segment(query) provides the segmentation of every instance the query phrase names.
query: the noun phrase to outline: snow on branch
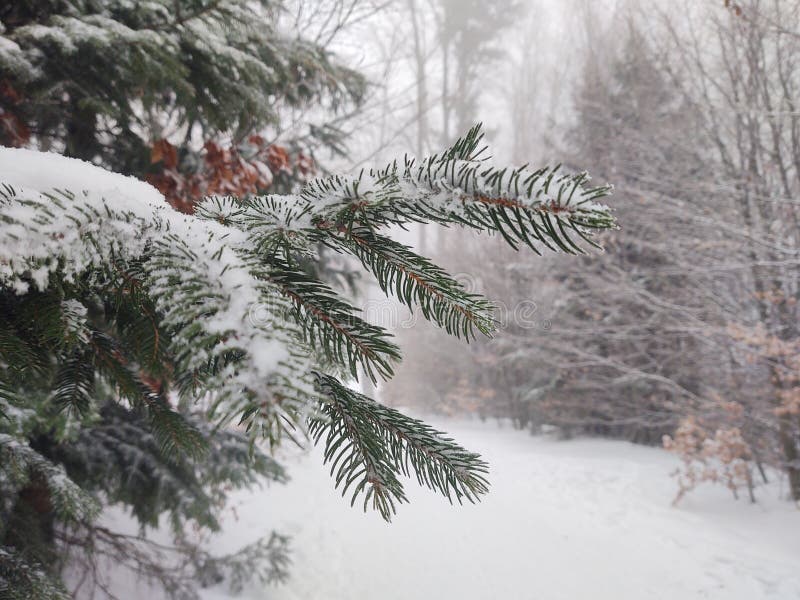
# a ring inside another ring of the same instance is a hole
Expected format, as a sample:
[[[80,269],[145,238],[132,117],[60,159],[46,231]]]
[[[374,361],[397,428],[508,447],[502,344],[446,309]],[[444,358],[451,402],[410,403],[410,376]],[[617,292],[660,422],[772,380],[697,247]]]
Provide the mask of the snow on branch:
[[[268,415],[272,427],[286,417],[295,422],[284,399],[304,395],[300,385],[286,375],[288,365],[303,365],[304,357],[294,346],[295,331],[283,322],[277,287],[260,277],[261,267],[245,249],[249,238],[242,230],[208,219],[185,215],[173,210],[152,187],[134,179],[115,175],[78,160],[24,150],[0,149],[0,223],[0,283],[24,294],[32,288],[43,291],[60,279],[71,283],[84,276],[115,271],[121,265],[140,264],[144,286],[161,315],[161,325],[171,332],[172,352],[180,373],[187,374],[184,392],[196,396],[212,389],[222,419],[241,417],[251,406],[260,406],[259,415]],[[253,306],[261,307],[261,319],[250,319]]]
[[[609,209],[596,201],[611,192],[610,186],[588,187],[588,175],[560,175],[557,169],[497,168],[483,156],[481,127],[476,127],[444,153],[419,160],[409,159],[355,175],[315,179],[294,196],[208,197],[191,216],[174,211],[153,187],[81,161],[25,150],[0,148],[0,284],[18,297],[57,289],[55,312],[64,323],[63,369],[54,397],[61,406],[84,413],[93,397],[95,373],[110,380],[121,395],[148,409],[153,429],[166,451],[191,446],[192,432],[155,384],[137,371],[140,361],[176,386],[184,403],[202,400],[217,423],[234,423],[273,442],[300,429],[326,442],[326,460],[332,462],[338,486],[361,495],[387,518],[405,498],[398,474],[415,475],[419,482],[456,501],[474,501],[487,491],[485,462],[428,426],[352,392],[323,370],[388,378],[401,355],[388,332],[360,318],[359,311],[305,267],[316,260],[319,244],[356,257],[384,289],[452,334],[469,338],[478,331],[489,335],[494,327],[491,303],[465,289],[436,264],[387,236],[387,226],[412,222],[450,224],[501,234],[511,246],[545,247],[570,253],[582,252],[581,240],[595,246],[594,233],[617,226]],[[109,292],[137,314],[144,349],[131,359],[86,324],[89,299]]]
[[[371,504],[388,521],[396,509],[396,504],[407,501],[402,485],[395,475],[400,472],[407,476],[414,475],[419,484],[438,491],[451,502],[476,501],[488,490],[488,465],[476,454],[466,450],[440,432],[420,421],[406,416],[400,412],[377,403],[365,396],[343,386],[332,377],[317,373],[316,380],[318,388],[326,398],[322,408],[325,418],[314,419],[311,424],[311,432],[317,442],[325,436],[325,462],[331,465],[330,470],[343,496],[352,489],[352,505],[362,493],[364,510]]]

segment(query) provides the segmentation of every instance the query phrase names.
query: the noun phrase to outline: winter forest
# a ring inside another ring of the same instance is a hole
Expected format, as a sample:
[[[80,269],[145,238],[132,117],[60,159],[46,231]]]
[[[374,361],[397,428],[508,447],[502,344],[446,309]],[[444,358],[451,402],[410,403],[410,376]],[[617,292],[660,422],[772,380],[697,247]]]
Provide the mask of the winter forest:
[[[795,600],[800,598],[800,0],[0,0],[0,600],[200,600],[642,600]]]

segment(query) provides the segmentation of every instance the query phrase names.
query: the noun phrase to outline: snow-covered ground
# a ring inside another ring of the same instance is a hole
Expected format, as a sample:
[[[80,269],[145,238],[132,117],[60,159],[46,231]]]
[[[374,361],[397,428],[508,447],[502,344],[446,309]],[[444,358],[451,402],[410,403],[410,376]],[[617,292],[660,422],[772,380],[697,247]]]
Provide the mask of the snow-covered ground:
[[[676,489],[668,475],[676,460],[662,450],[603,440],[557,441],[490,424],[448,420],[438,424],[468,447],[484,454],[490,460],[492,491],[482,504],[454,508],[438,496],[409,482],[410,505],[403,505],[393,524],[386,524],[376,515],[353,508],[335,492],[317,450],[284,459],[292,478],[290,484],[236,497],[222,534],[213,542],[217,552],[229,551],[276,528],[293,536],[292,580],[278,588],[249,587],[240,598],[263,600],[407,600],[430,599],[486,600],[498,598],[513,600],[685,600],[692,599],[757,600],[763,598],[800,599],[800,512],[791,503],[779,500],[780,484],[760,490],[758,505],[733,500],[725,488],[709,486],[689,495],[677,509],[669,505]],[[229,598],[223,589],[205,590],[206,600]]]

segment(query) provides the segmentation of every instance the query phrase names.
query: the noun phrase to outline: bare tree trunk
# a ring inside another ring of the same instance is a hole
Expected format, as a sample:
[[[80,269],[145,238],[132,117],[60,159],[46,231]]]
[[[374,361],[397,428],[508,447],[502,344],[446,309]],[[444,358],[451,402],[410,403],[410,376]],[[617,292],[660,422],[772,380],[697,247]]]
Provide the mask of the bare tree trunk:
[[[443,126],[442,130],[443,146],[446,147],[451,143],[450,134],[450,115],[451,109],[450,104],[449,81],[449,63],[450,41],[445,37],[442,38],[442,65],[443,69],[442,78],[442,96],[441,100],[442,106],[442,122]]]
[[[424,156],[428,150],[429,141],[428,118],[427,68],[424,42],[420,22],[416,0],[408,0],[408,6],[411,16],[414,47],[414,62],[416,74],[416,129],[417,127],[415,149],[418,157]],[[418,228],[418,242],[420,254],[426,255],[427,250],[427,228],[421,224]]]
[[[429,142],[428,117],[427,69],[425,47],[423,37],[424,33],[421,28],[416,0],[408,0],[408,5],[411,16],[414,46],[414,60],[416,75],[416,104],[417,108],[416,123],[417,128],[416,151],[417,156],[421,157],[427,152]]]
[[[793,422],[796,416],[789,414],[784,414],[779,417],[779,438],[786,464],[785,468],[788,478],[790,494],[794,501],[800,501],[800,457],[794,433],[797,425]]]

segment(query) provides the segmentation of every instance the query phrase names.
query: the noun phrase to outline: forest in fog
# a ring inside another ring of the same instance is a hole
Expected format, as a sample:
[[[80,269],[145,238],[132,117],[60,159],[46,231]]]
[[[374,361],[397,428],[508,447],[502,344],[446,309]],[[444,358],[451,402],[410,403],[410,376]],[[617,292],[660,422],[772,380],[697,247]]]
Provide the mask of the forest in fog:
[[[793,499],[800,499],[800,384],[798,194],[800,183],[800,69],[799,5],[789,0],[750,2],[699,2],[533,3],[523,17],[511,18],[513,2],[497,13],[507,20],[475,19],[472,33],[481,45],[456,35],[446,63],[434,58],[418,71],[417,92],[448,97],[447,107],[417,123],[416,137],[424,143],[479,117],[481,105],[491,126],[509,141],[506,151],[515,164],[536,160],[590,168],[593,178],[615,184],[614,210],[622,231],[605,235],[605,254],[580,260],[550,256],[535,261],[500,242],[489,247],[474,236],[450,229],[427,245],[428,251],[477,290],[499,301],[500,335],[465,346],[433,340],[434,331],[420,326],[400,333],[408,352],[397,378],[387,385],[386,398],[401,405],[412,402],[449,414],[465,411],[511,419],[519,428],[555,428],[560,436],[592,435],[665,446],[686,461],[678,479],[681,495],[703,480],[717,480],[746,497],[767,480],[766,465],[783,472]],[[454,2],[451,28],[459,28],[465,6]]]
[[[800,0],[0,0],[0,599],[109,598],[335,600],[499,597],[538,600],[688,598],[788,600],[800,596],[800,254]]]

